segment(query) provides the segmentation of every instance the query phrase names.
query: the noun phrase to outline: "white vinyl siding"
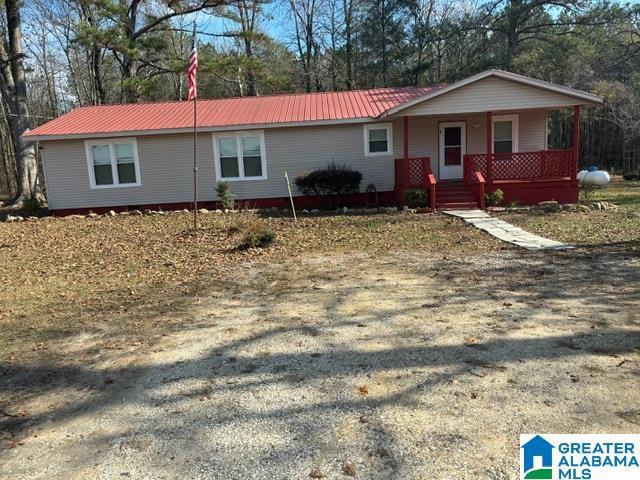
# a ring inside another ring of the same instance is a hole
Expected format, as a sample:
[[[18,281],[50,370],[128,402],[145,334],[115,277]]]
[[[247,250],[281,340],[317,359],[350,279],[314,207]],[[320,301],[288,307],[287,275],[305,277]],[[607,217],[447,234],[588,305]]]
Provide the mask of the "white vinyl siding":
[[[93,189],[137,186],[141,186],[139,164],[136,138],[123,138],[119,139],[92,140],[85,142],[85,152],[88,170],[89,185]]]
[[[226,133],[213,136],[216,177],[218,181],[259,180],[267,180],[267,163],[264,131],[251,131],[249,132]]]
[[[400,112],[399,115],[434,115],[438,114],[447,115],[462,113],[484,112],[489,111],[500,112],[524,109],[558,108],[569,107],[581,102],[570,97],[551,92],[538,88],[502,79],[489,77],[417,104]]]
[[[137,136],[137,149],[144,182],[139,188],[104,188],[92,189],[87,181],[87,165],[84,141],[80,140],[41,141],[49,205],[52,210],[120,206],[136,206],[191,202],[193,194],[193,173],[192,166],[193,138],[191,134]],[[394,158],[402,158],[402,118],[393,122],[393,151],[387,156],[365,157],[364,150],[363,124],[278,128],[264,130],[265,154],[267,158],[265,174],[268,178],[263,181],[230,181],[231,189],[238,200],[287,197],[287,188],[282,174],[286,170],[291,180],[299,174],[324,167],[331,162],[348,165],[363,173],[361,189],[372,183],[379,192],[392,191],[394,184]],[[481,153],[486,151],[486,116],[483,112],[469,115],[453,115],[409,118],[409,152],[411,157],[430,156],[434,174],[438,175],[438,122],[461,120],[467,122],[467,153]],[[210,134],[198,134],[198,201],[203,202],[216,200],[217,167],[214,160],[214,144]],[[519,111],[519,147],[521,151],[534,151],[546,148],[546,110],[541,110]],[[294,196],[301,194],[292,186]]]

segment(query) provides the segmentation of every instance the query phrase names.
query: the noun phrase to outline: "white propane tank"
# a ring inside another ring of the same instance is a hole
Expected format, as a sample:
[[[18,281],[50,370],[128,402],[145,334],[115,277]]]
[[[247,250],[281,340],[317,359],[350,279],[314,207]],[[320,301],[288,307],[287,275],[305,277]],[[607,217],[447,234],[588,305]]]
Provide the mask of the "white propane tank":
[[[577,178],[580,184],[583,185],[599,186],[600,187],[607,185],[610,181],[610,176],[607,171],[599,170],[592,171],[582,170],[577,174]]]

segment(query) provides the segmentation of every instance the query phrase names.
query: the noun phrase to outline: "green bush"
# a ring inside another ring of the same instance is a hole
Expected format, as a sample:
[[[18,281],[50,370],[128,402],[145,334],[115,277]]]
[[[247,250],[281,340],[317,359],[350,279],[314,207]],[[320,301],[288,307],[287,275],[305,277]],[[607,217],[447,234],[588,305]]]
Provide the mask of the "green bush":
[[[24,201],[23,206],[25,213],[29,215],[39,216],[47,213],[43,203],[40,199],[33,197]]]
[[[498,189],[489,193],[485,194],[485,198],[486,202],[489,206],[494,206],[498,205],[502,203],[504,199],[504,194],[502,190]]]
[[[580,193],[579,197],[581,202],[590,202],[594,200],[596,188],[592,185],[583,185],[581,186],[580,187]]]
[[[218,182],[216,185],[216,190],[219,201],[223,208],[233,210],[235,206],[235,195],[231,191],[227,182]]]
[[[419,188],[414,188],[405,190],[404,195],[405,200],[408,206],[412,208],[419,207],[423,207],[427,205],[428,201],[428,196],[427,192],[423,189]]]
[[[340,166],[332,162],[327,165],[327,167],[307,173],[298,175],[295,181],[297,188],[305,195],[331,195],[335,196],[339,195],[359,192],[360,184],[362,180],[362,173],[352,169],[345,165]]]
[[[243,250],[251,248],[264,248],[269,246],[275,242],[276,238],[275,232],[266,227],[263,222],[256,220],[245,225],[240,228],[242,235],[242,239],[238,248]]]

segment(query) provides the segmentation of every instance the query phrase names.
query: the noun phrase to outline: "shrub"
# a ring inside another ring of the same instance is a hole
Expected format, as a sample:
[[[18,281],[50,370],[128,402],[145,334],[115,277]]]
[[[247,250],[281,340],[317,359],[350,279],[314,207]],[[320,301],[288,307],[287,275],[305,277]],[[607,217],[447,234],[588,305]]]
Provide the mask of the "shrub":
[[[336,196],[344,194],[355,193],[359,191],[362,176],[361,172],[352,169],[345,165],[340,166],[331,161],[325,168],[313,171],[309,173],[298,175],[295,181],[297,188],[305,195],[331,195]]]
[[[580,201],[585,202],[590,202],[594,200],[595,194],[596,189],[594,185],[583,185],[581,186],[580,187]]]
[[[227,182],[218,182],[216,185],[216,190],[219,201],[224,209],[234,210],[235,205],[235,201],[234,199],[235,195],[231,191]]]
[[[33,197],[24,201],[23,206],[25,212],[29,215],[35,215],[37,216],[46,214],[46,210],[42,201],[37,198]]]
[[[240,229],[242,233],[242,239],[238,248],[244,250],[250,248],[264,248],[269,246],[275,242],[276,236],[275,232],[271,230],[261,221],[255,220],[241,227]]]
[[[489,206],[494,206],[498,205],[503,202],[504,196],[503,191],[499,189],[496,190],[489,193],[485,194],[485,198],[486,202]]]
[[[426,206],[428,198],[427,192],[423,189],[419,188],[413,188],[411,189],[405,190],[404,195],[405,200],[408,206],[412,208]]]

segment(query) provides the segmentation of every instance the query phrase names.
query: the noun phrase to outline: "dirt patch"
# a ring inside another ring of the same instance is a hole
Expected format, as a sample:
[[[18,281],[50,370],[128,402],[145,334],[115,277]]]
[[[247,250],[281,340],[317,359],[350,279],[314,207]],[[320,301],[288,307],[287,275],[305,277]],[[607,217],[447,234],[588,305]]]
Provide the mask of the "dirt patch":
[[[238,260],[231,280],[209,286],[179,309],[151,310],[144,325],[157,325],[159,338],[149,342],[115,335],[108,349],[102,337],[86,331],[50,341],[26,360],[4,365],[0,385],[8,397],[2,404],[3,475],[9,478],[177,478],[271,479],[344,478],[345,474],[368,479],[514,479],[518,466],[518,434],[530,432],[589,432],[628,433],[636,431],[640,394],[635,386],[640,370],[640,255],[622,248],[534,254],[510,249],[480,253],[453,247],[446,255],[416,249],[344,251],[335,243],[315,255]]]

